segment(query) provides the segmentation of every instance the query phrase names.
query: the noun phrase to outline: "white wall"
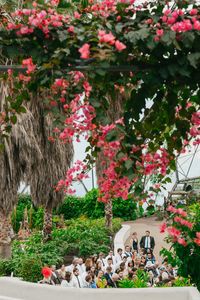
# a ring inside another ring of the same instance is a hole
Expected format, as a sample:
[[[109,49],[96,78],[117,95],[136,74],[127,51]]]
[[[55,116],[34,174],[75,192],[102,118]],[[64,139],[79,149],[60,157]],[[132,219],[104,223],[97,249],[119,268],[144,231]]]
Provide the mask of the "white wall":
[[[87,300],[123,300],[121,299],[130,300],[167,300],[171,299],[180,300],[200,300],[200,295],[196,289],[192,287],[186,288],[154,288],[132,289],[86,289],[66,288],[58,286],[54,286],[42,285],[24,282],[18,280],[13,278],[8,278],[2,277],[0,280],[0,296],[6,296],[21,300]]]

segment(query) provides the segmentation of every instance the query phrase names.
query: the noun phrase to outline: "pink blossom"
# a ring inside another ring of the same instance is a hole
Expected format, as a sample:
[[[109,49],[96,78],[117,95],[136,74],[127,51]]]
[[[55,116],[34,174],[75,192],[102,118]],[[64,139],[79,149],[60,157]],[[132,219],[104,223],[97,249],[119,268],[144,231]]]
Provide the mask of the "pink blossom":
[[[90,55],[90,45],[87,43],[83,45],[79,50],[79,51],[81,54],[81,58],[86,59],[88,59]]]
[[[183,245],[185,248],[187,245],[187,243],[184,238],[178,238],[177,242],[181,245]]]
[[[74,26],[70,26],[67,31],[70,33],[74,33]]]
[[[77,13],[79,12],[74,12],[74,18],[79,19],[81,18],[81,14]]]
[[[200,246],[200,238],[194,238],[194,242],[199,246]]]
[[[190,15],[193,16],[198,14],[198,10],[196,9],[191,9],[190,11]]]
[[[200,232],[196,232],[196,236],[199,240],[200,238]]]
[[[182,216],[185,217],[187,216],[187,214],[182,208],[178,208],[176,212],[178,212],[176,213]]]
[[[99,30],[98,33],[98,37],[100,42],[103,43],[107,43],[111,45],[114,45],[115,43],[115,39],[114,35],[110,32],[111,33],[107,33],[103,30]]]
[[[164,223],[160,226],[160,233],[164,233],[166,231],[167,225],[168,224]]]
[[[181,233],[182,232],[174,227],[168,227],[167,230],[170,235],[175,238],[178,238],[180,235]]]
[[[119,41],[118,40],[115,42],[115,46],[118,51],[122,51],[122,50],[126,49],[126,45],[125,45]]]
[[[171,205],[167,207],[167,211],[174,213],[176,213],[177,209],[176,211],[176,208]]]

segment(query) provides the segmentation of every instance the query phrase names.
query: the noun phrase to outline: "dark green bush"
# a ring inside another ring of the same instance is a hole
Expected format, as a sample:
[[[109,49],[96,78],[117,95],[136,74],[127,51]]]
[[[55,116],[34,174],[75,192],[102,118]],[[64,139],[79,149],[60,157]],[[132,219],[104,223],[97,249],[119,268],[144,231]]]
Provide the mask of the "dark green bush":
[[[12,214],[12,222],[13,228],[15,232],[19,232],[18,231],[20,227],[20,222],[22,222],[24,218],[24,212],[26,207],[29,210],[31,207],[32,203],[30,195],[24,194],[23,195],[19,195],[19,200],[17,206],[14,210]]]
[[[84,196],[86,197],[67,196],[62,204],[56,209],[53,212],[54,218],[57,214],[59,216],[63,215],[65,220],[75,219],[85,215],[88,218],[94,219],[103,218],[104,216],[104,204],[98,201],[98,189],[93,189]],[[42,207],[37,208],[32,204],[30,195],[20,195],[18,204],[12,215],[12,221],[13,227],[15,232],[19,232],[20,224],[24,219],[24,214],[26,208],[28,215],[29,228],[32,229],[42,230],[43,227],[44,211]],[[129,220],[135,220],[137,217],[137,205],[135,201],[131,197],[127,200],[117,199],[113,200],[113,218],[121,218],[126,221]],[[55,218],[52,219],[55,220]]]
[[[12,271],[12,265],[11,260],[0,260],[0,276],[10,276]]]
[[[98,189],[94,189],[86,194],[84,198],[72,197],[67,197],[64,202],[56,211],[59,214],[63,214],[66,219],[76,218],[84,215],[88,217],[93,219],[100,218],[104,217],[104,203],[97,201],[98,195]],[[113,217],[118,218],[122,218],[125,220],[135,220],[137,217],[136,209],[137,211],[137,205],[131,197],[127,200],[117,199],[113,200]]]
[[[62,205],[61,204],[57,210],[55,210],[55,212],[56,214],[63,215],[66,220],[74,218],[78,218],[82,213],[83,215],[83,208],[85,203],[84,198],[77,197],[73,196],[67,196],[64,201]]]
[[[19,276],[23,278],[23,280],[33,282],[38,282],[41,278],[41,272],[42,266],[43,266],[41,261],[36,254],[32,256],[26,256],[21,259],[21,263],[19,271]]]
[[[29,227],[30,229],[37,228],[35,229],[41,230],[43,226],[44,211],[42,207],[37,208],[34,206],[31,200],[31,196],[27,194],[20,194],[18,203],[12,214],[12,225],[15,232],[18,232],[20,227],[20,223],[24,221],[24,216],[26,208],[27,210],[28,219]]]
[[[104,218],[94,220],[83,217],[77,219],[72,219],[66,222],[66,228],[60,229],[54,229],[52,233],[52,239],[44,243],[43,241],[42,232],[34,232],[26,241],[14,241],[12,247],[12,259],[10,262],[10,272],[13,271],[15,276],[21,277],[25,280],[35,282],[41,279],[41,270],[42,266],[49,265],[49,266],[53,264],[59,266],[63,263],[66,255],[75,255],[85,257],[87,257],[95,253],[103,252],[107,253],[110,247],[111,242],[109,237],[110,233],[106,227],[105,229]],[[113,230],[112,234],[116,233],[121,227],[121,219],[113,219]],[[5,266],[0,264],[0,274],[5,275],[6,271]]]

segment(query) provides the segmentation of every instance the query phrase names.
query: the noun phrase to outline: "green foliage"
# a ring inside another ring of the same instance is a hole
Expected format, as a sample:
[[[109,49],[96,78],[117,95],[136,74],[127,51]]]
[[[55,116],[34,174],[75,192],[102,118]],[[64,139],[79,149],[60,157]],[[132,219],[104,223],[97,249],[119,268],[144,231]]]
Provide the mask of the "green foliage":
[[[122,280],[119,282],[119,287],[122,288],[134,288],[134,284],[133,280],[127,279],[129,278],[126,278]]]
[[[104,217],[104,203],[97,201],[98,195],[98,189],[94,189],[90,191],[82,198],[71,196],[66,197],[64,202],[56,211],[57,214],[63,214],[65,219],[77,218],[83,215],[93,219],[100,218]],[[125,201],[121,199],[113,199],[113,216],[116,218],[121,218],[125,220],[135,220],[137,217],[136,209],[137,211],[137,205],[133,198],[129,195],[129,199]]]
[[[58,209],[55,210],[55,212],[59,215],[61,215],[62,214],[66,220],[74,218],[78,218],[82,214],[84,205],[84,198],[82,198],[74,196],[67,196],[64,201],[62,205],[60,205]]]
[[[11,272],[12,272],[12,268],[11,261],[9,260],[0,260],[0,276],[10,276]]]
[[[199,246],[193,241],[196,236],[196,232],[200,232],[200,203],[197,203],[187,208],[188,214],[187,220],[188,220],[194,224],[192,229],[186,228],[188,227],[178,225],[173,223],[175,227],[181,230],[183,236],[187,242],[187,246],[183,246],[175,242],[168,238],[166,240],[172,244],[172,248],[170,250],[163,249],[161,252],[162,255],[167,257],[170,264],[178,266],[179,274],[185,278],[191,277],[191,282],[195,284],[200,291],[200,255]]]
[[[148,273],[145,272],[145,271],[138,269],[136,273],[136,277],[135,278],[130,280],[131,279],[126,278],[119,282],[119,287],[122,288],[145,288],[149,285],[147,284],[149,279]]]
[[[20,223],[24,221],[24,216],[25,210],[27,210],[28,216],[29,228],[31,229],[35,228],[39,230],[41,230],[43,226],[44,212],[43,208],[42,207],[36,208],[33,204],[31,200],[31,196],[27,194],[20,194],[19,197],[18,203],[15,209],[13,210],[12,215],[12,225],[15,232],[18,232],[20,227]]]
[[[24,214],[25,208],[30,209],[31,205],[32,205],[31,198],[29,195],[25,194],[21,195],[19,195],[19,200],[17,206],[14,210],[12,214],[12,222],[13,228],[15,232],[19,232],[18,231],[20,227],[20,222],[22,222],[24,218]]]
[[[23,280],[33,282],[38,282],[41,278],[41,274],[42,264],[41,260],[36,256],[38,255],[34,255],[32,256],[27,256],[22,259],[19,271],[19,276],[23,278]]]
[[[92,189],[94,190],[89,191],[85,196],[84,200],[83,213],[90,218],[102,218],[104,215],[104,205],[102,202],[98,202],[97,197],[98,199],[98,190],[96,189]]]
[[[173,282],[172,285],[172,286],[176,287],[180,287],[191,286],[190,279],[181,277],[176,278]]]
[[[66,227],[62,229],[54,229],[52,233],[52,239],[44,243],[42,233],[38,232],[33,233],[26,241],[14,241],[12,247],[12,257],[11,261],[7,262],[0,261],[0,276],[12,271],[13,271],[15,276],[21,277],[25,280],[35,282],[41,279],[41,267],[45,265],[61,265],[65,260],[65,255],[75,255],[85,257],[87,257],[95,253],[103,252],[107,253],[111,245],[110,234],[113,234],[119,230],[121,226],[121,219],[113,219],[113,231],[110,233],[103,223],[105,223],[104,219],[91,220],[84,217],[77,219],[72,219],[66,222]]]

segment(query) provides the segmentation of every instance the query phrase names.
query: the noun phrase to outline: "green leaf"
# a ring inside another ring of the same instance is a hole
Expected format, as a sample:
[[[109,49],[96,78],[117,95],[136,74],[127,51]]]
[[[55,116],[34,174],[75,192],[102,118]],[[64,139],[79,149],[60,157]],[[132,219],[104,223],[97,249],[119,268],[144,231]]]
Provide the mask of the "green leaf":
[[[190,63],[190,65],[194,67],[195,68],[199,67],[198,66],[198,64],[200,60],[200,52],[196,52],[198,53],[189,53],[187,56],[188,59]]]
[[[17,116],[16,115],[12,115],[14,116],[11,116],[10,121],[11,119],[12,124],[16,124],[17,120]]]
[[[131,160],[126,160],[125,162],[125,166],[127,170],[131,169],[133,166],[133,161]]]

